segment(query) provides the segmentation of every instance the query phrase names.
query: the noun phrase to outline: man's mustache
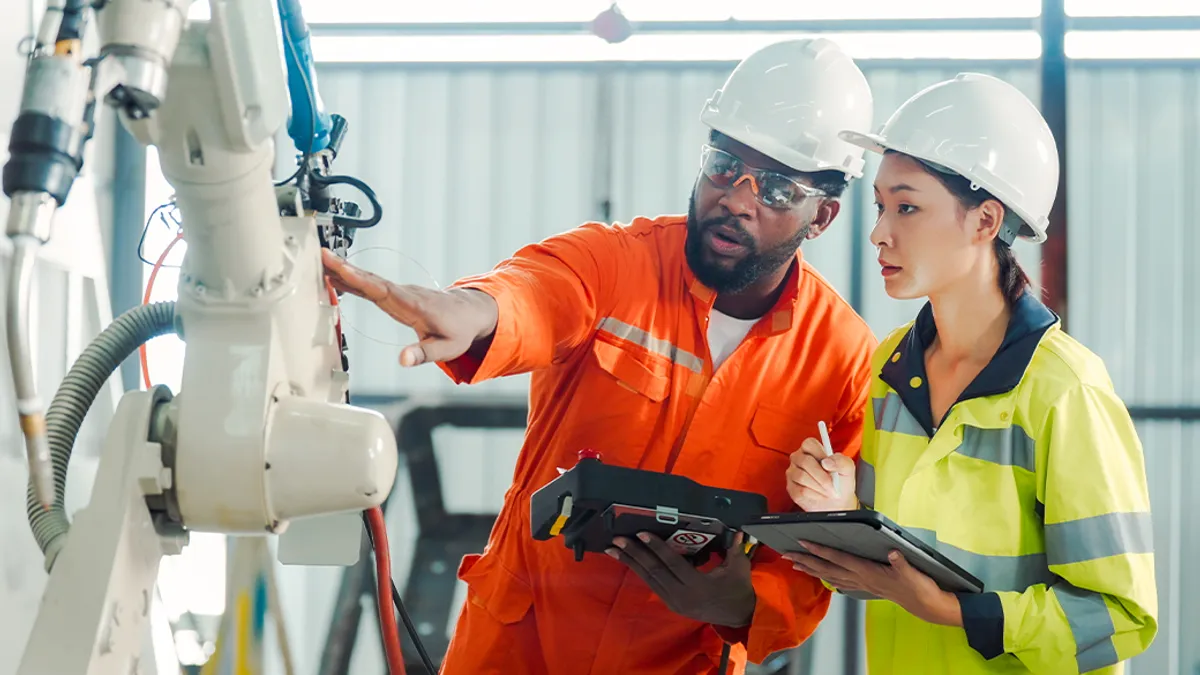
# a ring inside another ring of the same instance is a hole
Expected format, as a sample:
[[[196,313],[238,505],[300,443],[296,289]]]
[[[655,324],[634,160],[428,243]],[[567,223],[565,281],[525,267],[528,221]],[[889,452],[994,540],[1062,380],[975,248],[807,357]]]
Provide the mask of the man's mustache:
[[[699,230],[704,231],[719,227],[725,228],[726,232],[722,233],[733,239],[738,244],[749,247],[753,247],[754,243],[753,239],[745,229],[740,220],[734,217],[722,217],[705,220],[699,223]]]

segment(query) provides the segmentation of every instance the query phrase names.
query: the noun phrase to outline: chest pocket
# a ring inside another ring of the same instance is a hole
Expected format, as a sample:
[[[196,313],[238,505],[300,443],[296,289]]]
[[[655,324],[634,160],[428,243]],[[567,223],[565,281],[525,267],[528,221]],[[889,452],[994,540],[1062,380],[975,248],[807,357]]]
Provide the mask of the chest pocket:
[[[766,496],[773,510],[791,510],[791,503],[786,490],[786,471],[790,463],[790,455],[799,449],[804,439],[817,433],[815,421],[810,424],[805,418],[793,412],[761,404],[755,410],[750,421],[749,430],[751,441],[744,454],[739,472],[744,489],[752,490]]]
[[[637,346],[620,344],[597,337],[582,364],[573,390],[562,393],[570,398],[569,412],[555,433],[565,451],[572,454],[560,460],[573,463],[575,451],[584,448],[591,448],[601,452],[608,461],[629,466],[638,466],[656,434],[662,434],[661,428],[670,403],[671,365],[666,359],[656,357]]]
[[[661,403],[669,394],[671,365],[664,360],[638,355],[633,350],[598,338],[593,345],[593,354],[600,369],[615,379],[619,385],[656,403]]]

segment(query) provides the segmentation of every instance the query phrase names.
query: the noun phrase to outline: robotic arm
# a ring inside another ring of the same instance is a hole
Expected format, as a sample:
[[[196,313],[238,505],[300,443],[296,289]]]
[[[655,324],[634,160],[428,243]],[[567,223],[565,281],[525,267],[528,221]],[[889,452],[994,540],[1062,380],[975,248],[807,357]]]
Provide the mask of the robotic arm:
[[[272,0],[211,0],[212,21],[188,25],[186,0],[68,0],[48,11],[42,34],[55,34],[57,41],[32,55],[3,186],[12,203],[7,232],[17,246],[8,320],[11,359],[31,468],[29,512],[36,539],[45,552],[50,579],[19,673],[23,675],[134,673],[160,557],[180,550],[190,531],[262,536],[282,532],[293,518],[370,509],[382,503],[392,488],[398,460],[393,432],[379,413],[346,405],[348,381],[333,299],[324,281],[319,249],[348,247],[354,229],[379,222],[378,202],[371,220],[358,220],[357,208],[329,196],[329,184],[360,181],[328,174],[345,124],[322,114],[298,39],[307,38],[293,0],[282,0],[278,14]],[[140,142],[157,146],[164,175],[175,191],[188,249],[181,271],[178,302],[136,308],[118,318],[83,352],[43,418],[30,367],[25,313],[32,262],[80,167],[96,99],[115,108],[123,123]],[[181,392],[176,397],[163,387],[124,395],[109,429],[91,500],[71,524],[62,509],[67,465],[76,433],[102,382],[143,342],[174,329],[187,343]],[[295,186],[272,183],[273,136],[287,119],[288,90],[279,34],[282,27],[294,82],[309,105],[295,114],[290,131],[304,155]],[[84,21],[95,13],[102,45],[98,58],[83,60],[80,47]]]

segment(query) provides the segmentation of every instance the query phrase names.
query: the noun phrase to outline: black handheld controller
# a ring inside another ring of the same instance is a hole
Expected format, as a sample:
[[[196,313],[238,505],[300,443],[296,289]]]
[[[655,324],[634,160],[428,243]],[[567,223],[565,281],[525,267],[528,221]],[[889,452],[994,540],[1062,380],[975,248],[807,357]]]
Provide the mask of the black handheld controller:
[[[595,451],[582,450],[576,465],[531,496],[531,528],[534,539],[547,541],[561,534],[565,546],[574,551],[576,560],[581,560],[586,552],[603,553],[617,536],[633,537],[640,532],[649,532],[661,538],[670,547],[697,565],[703,565],[712,554],[727,551],[743,523],[767,512],[767,498],[755,493],[708,487],[683,476],[603,464]]]

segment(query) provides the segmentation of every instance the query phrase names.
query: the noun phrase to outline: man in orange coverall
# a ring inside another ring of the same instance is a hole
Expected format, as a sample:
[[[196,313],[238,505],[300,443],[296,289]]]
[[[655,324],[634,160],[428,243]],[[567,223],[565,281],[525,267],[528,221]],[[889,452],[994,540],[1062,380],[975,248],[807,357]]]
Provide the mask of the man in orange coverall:
[[[850,179],[861,176],[863,152],[837,138],[838,129],[870,130],[873,105],[867,81],[852,60],[826,39],[774,43],[743,60],[705,107],[701,118],[712,130],[686,217],[637,218],[627,225],[586,224],[522,249],[490,272],[461,280],[447,291],[392,284],[327,255],[324,263],[336,287],[370,300],[418,333],[421,343],[404,348],[399,358],[406,367],[434,361],[459,384],[532,371],[529,424],[515,474],[484,553],[464,558],[459,570],[469,593],[444,662],[445,675],[699,674],[716,672],[724,643],[730,643],[730,672],[743,673],[747,658],[760,663],[773,652],[794,647],[810,636],[828,609],[830,591],[765,548],[752,561],[735,546],[715,568],[695,569],[659,541],[617,540],[608,555],[588,555],[579,563],[559,539],[541,542],[531,538],[530,497],[587,448],[600,452],[605,463],[680,474],[704,484],[763,493],[772,512],[792,509],[784,477],[792,453],[826,421],[835,448],[853,457],[858,452],[874,337],[865,323],[804,260],[798,247],[826,230],[839,212],[838,197]]]

